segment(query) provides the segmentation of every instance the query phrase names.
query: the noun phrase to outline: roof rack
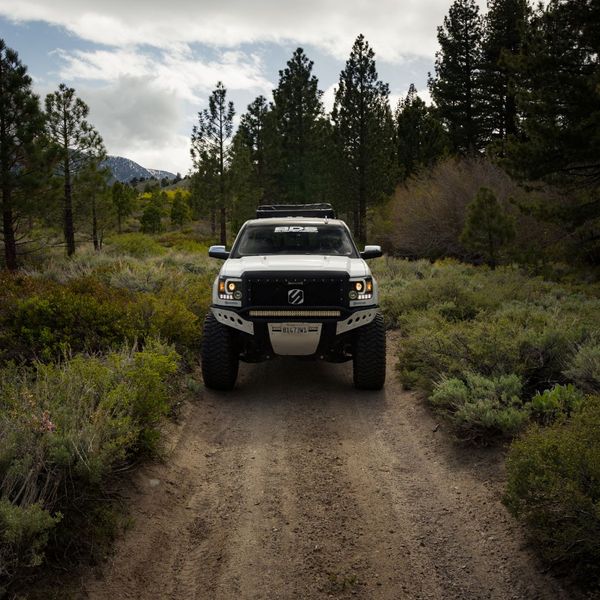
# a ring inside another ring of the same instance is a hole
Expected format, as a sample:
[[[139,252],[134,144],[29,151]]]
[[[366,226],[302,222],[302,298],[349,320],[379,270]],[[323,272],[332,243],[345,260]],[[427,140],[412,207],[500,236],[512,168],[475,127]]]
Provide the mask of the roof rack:
[[[331,218],[335,218],[335,212],[330,203],[316,203],[315,204],[293,205],[294,204],[282,205],[263,205],[258,207],[256,213],[256,218],[285,217],[308,217]]]

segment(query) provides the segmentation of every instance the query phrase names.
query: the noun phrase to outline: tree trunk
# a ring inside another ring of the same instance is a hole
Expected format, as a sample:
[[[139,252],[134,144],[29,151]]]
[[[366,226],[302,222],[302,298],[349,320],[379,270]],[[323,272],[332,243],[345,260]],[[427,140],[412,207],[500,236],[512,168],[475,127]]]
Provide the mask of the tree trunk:
[[[2,192],[3,198],[3,233],[5,264],[7,270],[12,271],[18,270],[17,255],[13,216],[11,202],[11,191],[6,184]]]
[[[12,190],[10,182],[10,165],[5,142],[7,139],[7,127],[4,113],[0,117],[0,139],[2,143],[0,146],[1,162],[0,166],[1,172],[3,225],[3,235],[5,262],[6,269],[14,272],[17,268],[17,258],[16,243],[14,227],[14,218],[12,206]],[[4,90],[0,90],[4,94]]]
[[[367,235],[367,211],[366,198],[364,194],[360,199],[359,214],[360,223],[359,224],[359,239],[360,243],[364,245],[366,243]]]
[[[210,220],[211,224],[211,234],[214,238],[216,235],[216,223],[217,219],[216,212],[216,208],[211,208]]]
[[[353,224],[353,234],[356,240],[358,240],[360,236],[360,225],[359,210],[359,206],[356,202],[353,207],[352,217],[353,221],[352,226]]]
[[[99,251],[101,247],[98,236],[97,220],[96,207],[95,197],[92,197],[92,236],[94,248],[95,251]]]
[[[220,212],[220,243],[225,246],[227,242],[226,225],[226,210],[224,205],[221,205]]]
[[[219,140],[220,144],[219,152],[220,150],[219,158],[220,164],[219,185],[220,207],[220,243],[225,246],[227,242],[226,221],[225,192],[225,179],[224,164],[225,160],[224,149],[224,137],[223,120],[221,115],[220,122]]]
[[[496,267],[496,260],[495,245],[491,231],[490,225],[488,222],[487,226],[488,232],[488,239],[489,261],[489,265],[493,271]]]
[[[367,205],[366,190],[366,173],[365,164],[366,160],[365,153],[365,140],[364,137],[361,141],[361,146],[359,152],[359,187],[358,210],[358,240],[363,245],[366,241],[366,221]]]
[[[75,255],[75,243],[73,217],[72,200],[72,192],[70,168],[68,156],[65,161],[64,186],[64,233],[67,250],[67,254],[69,257]]]

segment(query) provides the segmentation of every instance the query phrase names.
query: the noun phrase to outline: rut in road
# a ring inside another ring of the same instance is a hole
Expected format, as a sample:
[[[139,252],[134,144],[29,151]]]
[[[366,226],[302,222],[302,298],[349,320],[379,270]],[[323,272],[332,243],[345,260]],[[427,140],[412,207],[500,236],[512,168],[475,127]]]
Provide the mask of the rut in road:
[[[94,600],[141,599],[310,599],[314,598],[415,599],[573,599],[550,575],[543,575],[520,530],[499,502],[502,489],[501,459],[492,451],[457,448],[422,403],[399,388],[390,358],[387,387],[381,393],[354,391],[349,366],[285,360],[244,367],[236,391],[224,395],[207,391],[188,406],[173,435],[172,448],[165,462],[146,466],[136,475],[131,494],[134,522],[99,575],[88,578],[80,597]]]

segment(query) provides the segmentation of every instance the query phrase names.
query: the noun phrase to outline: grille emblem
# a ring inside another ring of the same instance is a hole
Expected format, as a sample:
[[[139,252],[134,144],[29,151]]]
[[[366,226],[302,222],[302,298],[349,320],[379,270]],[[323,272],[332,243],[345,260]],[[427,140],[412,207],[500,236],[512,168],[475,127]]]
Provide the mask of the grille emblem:
[[[303,304],[304,300],[304,291],[301,289],[289,289],[288,292],[288,303],[294,305]]]

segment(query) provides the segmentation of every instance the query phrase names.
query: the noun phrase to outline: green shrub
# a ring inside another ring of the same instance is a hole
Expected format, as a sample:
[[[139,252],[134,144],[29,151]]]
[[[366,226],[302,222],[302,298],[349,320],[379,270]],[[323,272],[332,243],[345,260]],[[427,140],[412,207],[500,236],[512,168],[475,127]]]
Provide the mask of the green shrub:
[[[527,524],[532,539],[544,558],[552,563],[577,574],[588,584],[600,579],[600,397],[594,397],[583,404],[567,422],[560,421],[549,427],[534,426],[520,439],[513,443],[507,460],[508,480],[505,501],[512,513]]]
[[[527,412],[522,410],[523,406],[521,398],[521,381],[517,375],[500,376],[495,378],[487,378],[474,373],[465,373],[463,379],[452,378],[443,380],[436,384],[430,399],[433,405],[449,411],[453,423],[462,438],[483,441],[498,435],[506,436],[513,435],[521,429],[528,419]]]
[[[61,519],[60,514],[52,516],[38,504],[33,504],[25,507],[17,506],[5,499],[0,499],[0,597],[5,591],[2,586],[3,581],[10,581],[20,569],[39,566],[43,562],[44,556],[44,550],[48,541],[49,532]]]
[[[81,288],[64,286],[60,287],[49,286],[43,295],[34,295],[15,302],[11,311],[0,324],[0,335],[6,357],[29,360],[36,358],[43,361],[58,360],[63,353],[85,351],[95,352],[120,345],[126,341],[135,339],[139,334],[139,322],[132,301],[123,295],[100,292],[99,285]]]
[[[143,210],[140,220],[141,228],[144,233],[158,233],[163,231],[164,227],[162,223],[162,219],[164,212],[164,207],[158,202],[154,201],[150,201]]]
[[[431,303],[427,309],[413,310],[399,320],[403,337],[400,345],[398,366],[403,383],[409,388],[417,387],[429,393],[435,380],[442,376],[459,376],[466,371],[480,372],[488,377],[511,373],[521,376],[526,394],[531,395],[556,383],[567,383],[564,368],[580,344],[598,329],[597,319],[600,314],[600,302],[594,299],[572,298],[558,299],[554,297],[542,296],[534,302],[512,301],[492,309],[482,307],[473,319],[456,319],[455,307],[449,319],[448,304]]]
[[[110,353],[104,357],[79,355],[60,364],[38,364],[29,369],[12,367],[0,371],[0,507],[0,541],[3,553],[14,555],[15,567],[28,565],[46,541],[45,532],[56,522],[49,515],[86,512],[86,504],[97,497],[104,481],[135,454],[156,450],[160,420],[171,408],[171,379],[178,367],[178,356],[172,347],[150,339],[142,351],[128,350]],[[77,538],[79,531],[70,529],[73,519],[64,519],[59,526],[61,541]],[[18,539],[2,530],[2,518],[13,520],[25,533]],[[20,545],[28,531],[32,555],[23,555]]]
[[[156,298],[149,299],[146,309],[148,320],[148,329],[149,333],[175,344],[180,351],[188,351],[192,352],[199,349],[201,334],[201,324],[197,315],[192,312],[178,297],[170,297],[166,295]]]
[[[571,359],[567,368],[564,373],[569,378],[575,382],[582,389],[590,393],[600,393],[600,343],[593,341],[588,341],[579,347],[576,353]]]
[[[538,422],[542,424],[550,424],[561,418],[565,418],[570,416],[572,412],[580,407],[584,400],[584,396],[581,391],[576,388],[571,384],[566,385],[557,385],[552,388],[541,393],[537,393],[532,399],[529,407],[532,417]]]
[[[161,255],[166,252],[165,248],[158,243],[155,239],[148,235],[141,233],[130,233],[113,236],[108,241],[112,253],[125,254],[139,258]]]

